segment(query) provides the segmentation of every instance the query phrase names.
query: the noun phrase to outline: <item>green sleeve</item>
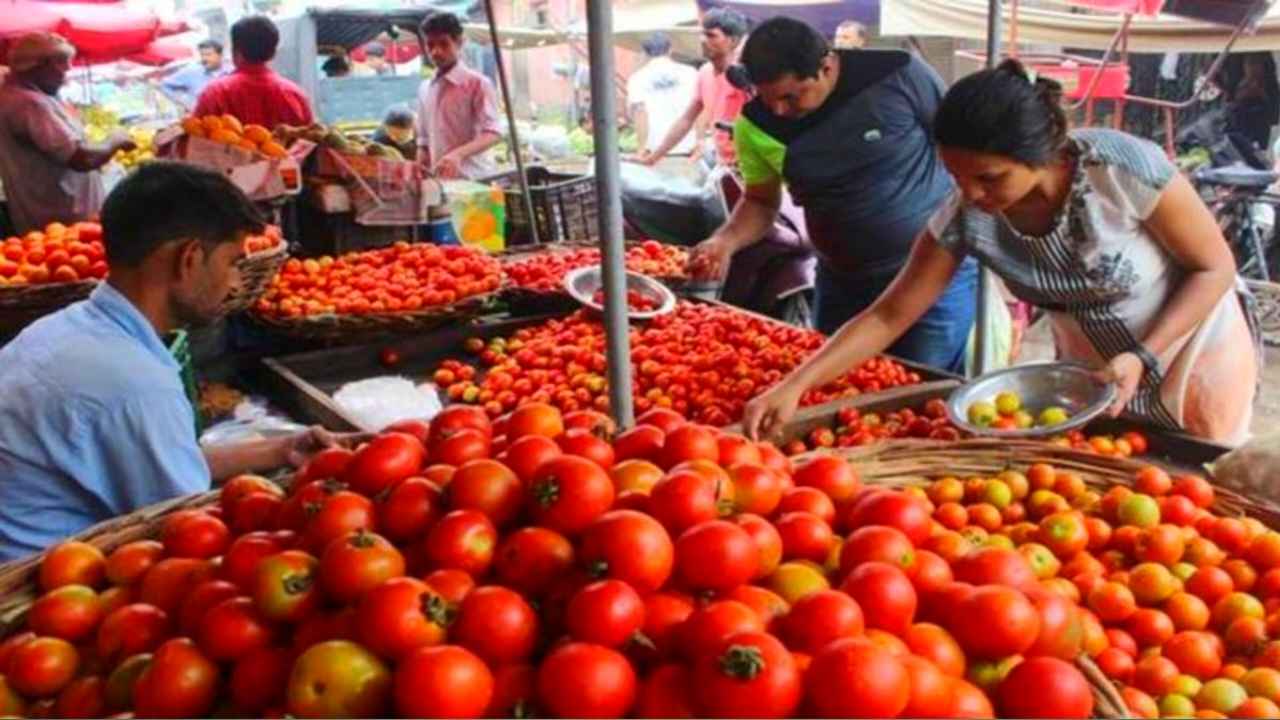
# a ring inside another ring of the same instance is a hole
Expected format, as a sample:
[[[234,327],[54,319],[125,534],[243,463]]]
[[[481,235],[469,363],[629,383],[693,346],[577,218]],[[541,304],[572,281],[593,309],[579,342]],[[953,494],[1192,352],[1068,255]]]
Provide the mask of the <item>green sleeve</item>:
[[[781,142],[766,133],[744,115],[740,115],[735,122],[734,135],[738,166],[746,185],[756,185],[782,180],[786,148]]]

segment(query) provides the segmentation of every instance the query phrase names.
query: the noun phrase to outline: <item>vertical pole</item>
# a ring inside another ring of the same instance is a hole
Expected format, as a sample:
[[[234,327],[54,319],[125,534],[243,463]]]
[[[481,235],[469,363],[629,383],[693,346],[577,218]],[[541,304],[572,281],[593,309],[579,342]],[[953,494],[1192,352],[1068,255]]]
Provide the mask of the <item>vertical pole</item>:
[[[986,319],[991,311],[988,301],[989,291],[993,282],[988,269],[980,265],[978,278],[975,319],[974,346],[975,367],[972,374],[979,375],[985,373],[992,363],[987,351],[987,332]],[[988,0],[987,36],[986,51],[986,66],[991,68],[998,64],[1001,47],[1001,0]]]
[[[629,337],[629,322],[625,292],[625,275],[620,184],[620,162],[616,121],[616,96],[613,85],[614,67],[612,13],[612,2],[590,1],[586,3],[595,157],[595,179],[600,208],[598,223],[603,255],[602,270],[605,295],[604,307],[610,407],[613,416],[620,427],[629,427],[634,424]]]
[[[495,64],[508,122],[512,149],[515,160],[519,183],[527,216],[529,218],[531,243],[536,245],[540,241],[537,221],[527,176],[525,170],[519,137],[509,85],[504,66],[492,0],[484,0],[490,36],[494,54]],[[425,53],[425,39],[421,39],[424,55]]]

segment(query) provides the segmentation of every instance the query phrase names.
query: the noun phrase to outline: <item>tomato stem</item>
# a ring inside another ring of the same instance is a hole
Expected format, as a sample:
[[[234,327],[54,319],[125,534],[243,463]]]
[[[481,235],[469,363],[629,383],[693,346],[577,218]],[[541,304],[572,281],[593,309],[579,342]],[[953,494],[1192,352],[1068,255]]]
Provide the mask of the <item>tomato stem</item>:
[[[534,492],[535,499],[544,509],[556,503],[560,494],[560,486],[558,481],[553,478],[540,483],[535,487]]]
[[[764,658],[759,648],[753,646],[739,645],[731,645],[719,659],[719,664],[722,672],[737,679],[748,680],[754,679],[765,667]]]

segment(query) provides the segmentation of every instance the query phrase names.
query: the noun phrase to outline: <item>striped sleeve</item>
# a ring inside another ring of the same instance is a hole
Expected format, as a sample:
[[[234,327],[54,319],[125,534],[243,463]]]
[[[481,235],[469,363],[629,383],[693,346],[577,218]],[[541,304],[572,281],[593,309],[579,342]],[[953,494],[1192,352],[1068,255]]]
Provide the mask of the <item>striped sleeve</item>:
[[[953,190],[942,203],[934,213],[927,224],[927,231],[940,245],[961,259],[968,254],[970,250],[962,225],[961,198],[959,190]]]

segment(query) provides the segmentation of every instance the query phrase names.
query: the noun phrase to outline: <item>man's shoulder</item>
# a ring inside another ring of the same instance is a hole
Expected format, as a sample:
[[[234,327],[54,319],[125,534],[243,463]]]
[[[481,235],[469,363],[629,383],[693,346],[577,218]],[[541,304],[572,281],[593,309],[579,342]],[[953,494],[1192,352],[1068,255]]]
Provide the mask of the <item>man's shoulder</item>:
[[[47,106],[39,93],[11,82],[0,82],[0,107],[8,111],[14,111],[26,108],[42,108]]]

